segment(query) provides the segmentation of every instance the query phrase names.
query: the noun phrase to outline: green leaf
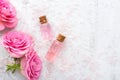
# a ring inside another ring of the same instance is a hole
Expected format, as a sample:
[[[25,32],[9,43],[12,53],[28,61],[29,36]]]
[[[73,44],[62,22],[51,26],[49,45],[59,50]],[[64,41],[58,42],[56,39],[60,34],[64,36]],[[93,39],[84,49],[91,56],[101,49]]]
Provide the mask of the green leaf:
[[[16,70],[20,70],[20,64],[15,64],[17,63],[11,65],[7,65],[7,67],[6,71],[12,71],[13,74]]]
[[[12,72],[13,73],[17,70],[15,69],[13,69]]]
[[[6,68],[8,69],[6,71],[12,70],[10,68]]]

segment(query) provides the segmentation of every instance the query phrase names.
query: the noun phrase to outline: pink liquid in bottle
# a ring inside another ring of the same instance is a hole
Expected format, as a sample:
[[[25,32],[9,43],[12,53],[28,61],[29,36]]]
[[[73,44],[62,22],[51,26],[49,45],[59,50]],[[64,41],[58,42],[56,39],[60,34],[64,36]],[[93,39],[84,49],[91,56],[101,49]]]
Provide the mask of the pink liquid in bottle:
[[[41,34],[43,38],[43,39],[47,40],[51,40],[53,37],[53,35],[52,30],[50,25],[47,21],[46,16],[42,16],[38,19],[40,19],[41,27],[40,25]]]
[[[46,59],[50,62],[53,62],[59,53],[63,45],[63,42],[65,38],[65,36],[61,35],[60,33],[57,38],[57,40],[54,40],[51,46],[46,55]]]

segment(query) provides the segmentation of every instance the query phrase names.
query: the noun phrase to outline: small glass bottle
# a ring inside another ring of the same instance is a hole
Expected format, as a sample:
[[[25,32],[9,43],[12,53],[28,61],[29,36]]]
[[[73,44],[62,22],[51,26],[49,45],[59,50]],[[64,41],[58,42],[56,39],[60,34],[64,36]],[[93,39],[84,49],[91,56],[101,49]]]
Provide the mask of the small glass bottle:
[[[66,37],[61,34],[59,34],[56,40],[54,40],[52,44],[45,57],[46,57],[46,58],[49,62],[53,62],[55,58],[56,58],[60,51],[63,45],[63,42],[65,38]]]
[[[41,24],[40,28],[42,37],[43,37],[43,39],[47,40],[51,40],[53,37],[53,35],[51,27],[46,18],[46,16],[43,16],[39,17],[39,19]]]

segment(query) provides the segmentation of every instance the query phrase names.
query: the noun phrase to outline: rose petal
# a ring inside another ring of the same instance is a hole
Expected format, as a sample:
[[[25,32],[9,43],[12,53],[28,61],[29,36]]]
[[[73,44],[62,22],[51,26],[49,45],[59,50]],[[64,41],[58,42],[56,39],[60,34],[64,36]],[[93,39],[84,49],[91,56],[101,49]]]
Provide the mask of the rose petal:
[[[39,57],[33,49],[28,52],[30,53],[27,53],[23,58],[22,56],[21,62],[21,66],[23,75],[29,80],[38,80],[39,77],[41,72],[42,67],[42,63]]]
[[[8,16],[10,17],[3,15],[1,15],[0,18],[1,21],[6,22],[15,22],[16,21],[16,17]]]
[[[16,27],[16,26],[18,22],[16,18],[16,21],[12,23],[6,22],[4,22],[4,25],[8,28],[12,28]]]
[[[13,32],[9,32],[4,35],[3,36],[2,38],[3,42],[2,42],[4,47],[6,48],[12,57],[16,58],[20,58],[26,54],[27,52],[28,54],[28,52],[32,47],[33,49],[33,41],[31,37],[31,36],[28,35],[24,33],[17,31],[11,31]]]
[[[4,30],[5,28],[5,27],[1,21],[0,23],[0,31]]]
[[[16,17],[16,11],[14,6],[7,1],[9,0],[0,0],[0,21],[2,21],[2,22],[4,26],[5,27],[2,26],[0,29],[1,30],[5,28],[4,27],[10,28],[12,28],[16,27],[16,26],[18,22],[17,18]]]

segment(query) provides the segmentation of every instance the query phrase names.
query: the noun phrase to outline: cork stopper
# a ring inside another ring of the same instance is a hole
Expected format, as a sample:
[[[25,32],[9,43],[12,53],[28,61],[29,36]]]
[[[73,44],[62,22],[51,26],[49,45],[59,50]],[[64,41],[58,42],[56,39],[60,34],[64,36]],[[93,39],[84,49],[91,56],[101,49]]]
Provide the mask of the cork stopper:
[[[65,38],[65,36],[61,34],[59,34],[57,38],[58,41],[63,42]]]
[[[46,16],[42,16],[40,17],[39,18],[41,24],[47,23],[47,21]]]

